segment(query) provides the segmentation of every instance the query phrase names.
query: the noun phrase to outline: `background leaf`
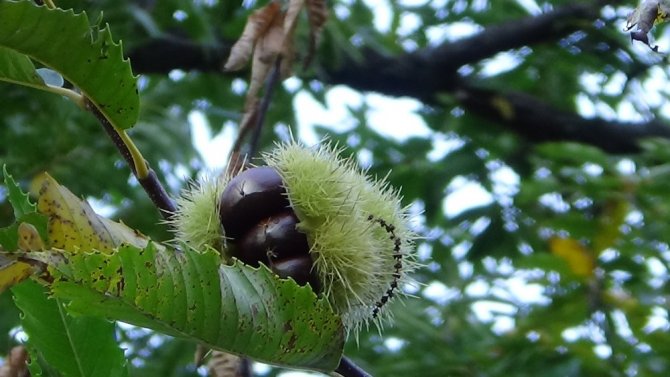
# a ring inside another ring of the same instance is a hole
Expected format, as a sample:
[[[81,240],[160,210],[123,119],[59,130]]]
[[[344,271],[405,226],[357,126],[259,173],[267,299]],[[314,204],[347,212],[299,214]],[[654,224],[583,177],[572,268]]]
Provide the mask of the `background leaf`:
[[[72,317],[67,314],[65,306],[60,300],[47,298],[47,292],[43,287],[32,281],[26,281],[12,289],[16,304],[22,312],[22,326],[29,338],[30,343],[49,364],[54,366],[65,376],[78,376],[82,377],[95,376],[127,376],[123,352],[117,343],[114,334],[115,328],[114,324],[103,319],[84,316]]]

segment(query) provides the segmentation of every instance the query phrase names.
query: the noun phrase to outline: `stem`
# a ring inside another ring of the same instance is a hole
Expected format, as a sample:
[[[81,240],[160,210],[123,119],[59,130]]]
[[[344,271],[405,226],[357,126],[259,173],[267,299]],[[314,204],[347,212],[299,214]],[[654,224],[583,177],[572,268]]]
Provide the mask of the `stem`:
[[[138,179],[144,179],[151,173],[149,173],[147,164],[140,151],[132,141],[124,130],[119,130],[115,129],[119,136],[119,137],[127,148],[133,162],[134,170]]]
[[[160,211],[163,217],[168,221],[176,211],[176,207],[157,177],[156,173],[150,168],[133,142],[123,130],[117,130],[90,100],[84,98],[85,104],[85,108],[91,112],[99,122],[131,169],[131,170],[154,204]]]
[[[46,85],[46,88],[42,87],[35,86],[36,88],[45,90],[46,91],[64,96],[69,99],[80,107],[84,108],[84,97],[78,93],[70,89],[50,85]]]
[[[47,7],[47,8],[51,9],[55,9],[56,7],[55,2],[54,4],[53,0],[44,0],[43,2]]]
[[[249,155],[254,156],[257,151],[260,138],[261,131],[263,127],[266,115],[275,89],[280,80],[280,75],[282,58],[280,54],[275,60],[274,65],[267,82],[265,92],[261,102],[257,110],[258,112],[255,121],[255,126],[249,142]]]
[[[338,373],[344,377],[372,377],[371,375],[361,368],[355,364],[348,358],[345,356],[343,356],[338,366],[335,370],[336,373]]]
[[[249,145],[249,151],[248,156],[253,156],[257,150],[261,131],[265,120],[265,116],[269,107],[275,87],[280,80],[281,56],[278,56],[275,60],[272,70],[267,80],[265,92],[259,105],[255,98],[253,104],[248,106],[249,110],[246,110],[243,119],[238,136],[232,148],[231,156],[240,155],[244,139],[253,128],[253,132]]]

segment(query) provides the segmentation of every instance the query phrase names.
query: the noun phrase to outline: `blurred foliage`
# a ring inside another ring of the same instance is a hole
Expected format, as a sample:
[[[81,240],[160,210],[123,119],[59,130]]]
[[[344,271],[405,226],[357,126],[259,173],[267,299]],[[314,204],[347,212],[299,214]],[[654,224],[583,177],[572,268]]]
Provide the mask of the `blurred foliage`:
[[[644,140],[640,154],[609,155],[594,147],[572,143],[534,143],[459,107],[456,99],[444,93],[442,106],[420,106],[415,112],[428,127],[426,133],[408,129],[409,137],[395,138],[385,132],[407,127],[401,123],[369,128],[373,106],[366,99],[348,108],[347,127],[319,126],[315,132],[339,142],[373,174],[387,175],[394,186],[402,187],[405,201],[417,215],[418,250],[425,267],[415,275],[421,286],[406,288],[416,296],[396,305],[396,322],[381,335],[373,328],[348,344],[347,354],[375,376],[658,376],[670,369],[670,341],[668,311],[670,248],[667,237],[670,232],[670,145],[667,140]],[[646,46],[632,45],[621,29],[635,2],[613,2],[602,7],[599,19],[562,39],[516,49],[462,68],[460,77],[499,90],[511,89],[531,94],[561,109],[612,119],[667,119],[667,90],[663,88],[670,72],[662,55],[652,53]],[[0,120],[0,160],[26,188],[37,173],[46,170],[74,193],[90,198],[129,225],[163,241],[170,235],[94,118],[59,97],[1,83]],[[319,71],[342,62],[344,57],[363,58],[358,48],[364,46],[393,55],[453,40],[482,28],[580,1],[369,1],[339,0],[329,2],[332,16],[325,31],[315,66],[277,92],[269,112],[261,146],[268,149],[274,140],[299,133],[301,107],[294,106],[298,93],[327,105],[332,88],[314,78]],[[131,135],[174,195],[189,180],[206,170],[202,157],[191,143],[190,113],[201,113],[214,136],[238,123],[242,108],[245,78],[216,73],[172,71],[170,75],[141,76],[142,115]],[[58,6],[88,11],[93,21],[104,9],[104,17],[127,52],[156,36],[178,35],[206,45],[237,38],[249,13],[263,2],[165,0],[108,1],[58,1]],[[194,345],[134,328],[119,327],[119,336],[131,365],[131,376],[190,376],[198,374],[191,361]],[[18,314],[7,294],[0,296],[0,334],[15,334]],[[12,212],[0,187],[0,227],[11,223]],[[666,29],[655,30],[661,51],[670,51]],[[2,335],[0,355],[17,339]],[[472,188],[489,193],[484,200],[473,199]],[[580,260],[594,262],[593,268],[575,269]],[[558,253],[551,240],[562,240],[564,247]],[[390,10],[385,18],[370,3]],[[281,370],[263,370],[266,375],[278,375]]]

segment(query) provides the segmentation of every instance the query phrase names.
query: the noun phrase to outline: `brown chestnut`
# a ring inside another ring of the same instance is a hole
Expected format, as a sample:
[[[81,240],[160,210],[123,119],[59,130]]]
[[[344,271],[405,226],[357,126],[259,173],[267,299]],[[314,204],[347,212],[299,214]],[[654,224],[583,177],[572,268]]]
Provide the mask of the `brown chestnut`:
[[[303,285],[309,283],[315,292],[319,292],[318,279],[312,269],[312,261],[310,255],[309,255],[296,256],[277,261],[270,264],[272,271],[282,278],[286,278],[290,277],[294,279],[298,285]]]
[[[265,218],[280,212],[289,207],[288,201],[281,177],[275,169],[267,166],[252,168],[242,172],[232,179],[221,195],[219,203],[219,215],[226,237],[236,240],[241,237],[256,224]]]
[[[255,261],[262,261],[267,264],[269,260],[277,260],[296,255],[308,255],[309,249],[306,236],[295,228],[299,220],[292,211],[286,211],[279,214],[266,218],[253,227],[241,238],[236,242],[235,246],[234,255],[246,263],[256,265]]]

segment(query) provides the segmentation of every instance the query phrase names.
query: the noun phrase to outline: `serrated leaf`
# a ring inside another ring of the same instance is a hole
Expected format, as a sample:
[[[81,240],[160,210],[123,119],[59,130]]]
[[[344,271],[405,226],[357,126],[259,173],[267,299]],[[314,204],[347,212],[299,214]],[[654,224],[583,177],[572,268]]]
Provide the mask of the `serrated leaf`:
[[[145,247],[149,240],[140,233],[124,225],[99,216],[94,212],[88,203],[78,198],[65,187],[60,185],[45,172],[35,179],[34,184],[39,187],[39,195],[37,207],[31,203],[27,195],[21,191],[9,174],[5,173],[5,181],[10,193],[9,197],[19,217],[15,223],[6,228],[0,229],[0,244],[6,251],[25,250],[39,250],[47,248],[36,243],[46,239],[48,247],[63,249],[70,253],[92,249],[108,251],[122,243],[126,243],[141,247]],[[27,264],[5,257],[0,262],[0,292],[30,276],[33,270]],[[21,227],[29,224],[35,227],[33,232],[22,231]]]
[[[222,265],[219,254],[212,250],[202,253],[191,250],[181,253],[157,248],[151,243],[145,250],[124,244],[112,254],[100,252],[70,254],[57,251],[30,254],[30,257],[48,264],[53,280],[51,291],[57,297],[71,301],[68,309],[78,313],[101,316],[153,329],[171,335],[196,340],[214,349],[243,355],[268,363],[327,371],[332,371],[340,360],[344,342],[344,333],[340,318],[332,312],[325,300],[319,299],[309,287],[300,287],[292,280],[281,280],[265,266],[255,269],[244,264]]]
[[[28,281],[11,289],[15,296],[15,303],[23,313],[22,320],[22,327],[29,337],[29,342],[49,364],[55,367],[66,376],[127,376],[123,352],[115,340],[115,328],[114,324],[103,319],[90,317],[72,317],[66,314],[65,308],[59,300],[47,298],[46,290],[33,281]]]
[[[36,208],[35,204],[31,203],[27,194],[23,192],[13,178],[7,171],[6,166],[3,166],[3,170],[4,184],[8,191],[8,198],[14,210],[14,216],[16,220],[27,214],[36,212]]]
[[[0,46],[25,55],[53,69],[78,88],[105,116],[117,128],[124,129],[132,127],[137,120],[139,113],[139,100],[136,84],[129,62],[123,58],[121,45],[114,42],[108,27],[98,30],[96,26],[91,26],[85,13],[75,14],[72,10],[50,9],[45,6],[38,6],[30,1],[0,1]],[[6,67],[0,71],[7,74],[6,80],[19,80],[35,85],[35,80],[28,71],[28,65],[23,58],[22,62],[15,56],[1,58],[19,66],[19,71],[11,71]]]

